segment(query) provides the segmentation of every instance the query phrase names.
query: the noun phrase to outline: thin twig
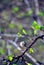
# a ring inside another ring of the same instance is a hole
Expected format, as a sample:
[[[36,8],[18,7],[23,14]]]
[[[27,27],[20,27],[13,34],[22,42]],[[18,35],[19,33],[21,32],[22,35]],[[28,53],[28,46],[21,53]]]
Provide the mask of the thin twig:
[[[28,48],[27,46],[27,48],[22,55],[22,57],[25,53],[26,51],[27,53],[28,49],[32,47],[38,39],[43,39],[44,35],[40,35],[42,36],[38,36],[29,46]]]

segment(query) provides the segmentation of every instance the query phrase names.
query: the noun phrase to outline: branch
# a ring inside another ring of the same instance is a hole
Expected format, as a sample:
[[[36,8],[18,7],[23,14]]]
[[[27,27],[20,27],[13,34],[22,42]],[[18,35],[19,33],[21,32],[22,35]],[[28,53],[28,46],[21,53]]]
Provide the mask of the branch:
[[[38,36],[29,46],[30,47],[26,47],[28,48],[22,53],[23,54],[17,57],[18,58],[17,62],[21,57],[25,56],[24,55],[28,50],[29,49],[33,46],[38,39],[44,39],[44,35],[40,35],[42,36]],[[14,60],[14,59],[13,58],[13,60]]]
[[[29,46],[28,48],[27,46],[27,48],[22,55],[23,56],[28,50],[28,49],[32,47],[38,39],[43,39],[44,35],[40,35],[42,36],[38,36]]]

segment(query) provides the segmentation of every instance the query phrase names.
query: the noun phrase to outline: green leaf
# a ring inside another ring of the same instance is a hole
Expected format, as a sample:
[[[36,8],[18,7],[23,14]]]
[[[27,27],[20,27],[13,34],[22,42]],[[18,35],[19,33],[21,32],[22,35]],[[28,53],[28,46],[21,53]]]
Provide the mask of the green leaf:
[[[15,24],[11,22],[9,25],[9,28],[15,28],[17,26]]]
[[[37,35],[38,31],[38,30],[35,29],[34,31],[34,35]]]
[[[13,10],[15,13],[19,11],[19,7],[17,6],[13,8]]]
[[[24,27],[21,25],[17,25],[20,30]]]
[[[11,62],[13,60],[13,56],[11,55],[9,55],[8,58]]]
[[[40,16],[44,16],[44,12],[40,11],[39,14]]]
[[[42,25],[40,29],[43,30],[44,30],[44,24],[43,27]]]
[[[18,34],[21,38],[23,34],[27,34],[27,31],[23,28],[19,30],[21,31],[18,32]]]
[[[19,18],[20,18],[26,15],[24,13],[20,13],[20,14],[16,16]]]
[[[22,30],[23,34],[27,34],[27,31],[24,29]]]
[[[34,52],[33,48],[30,48],[29,51],[30,53],[34,53]]]
[[[22,35],[19,31],[18,33],[18,36],[21,37],[22,37]]]
[[[33,15],[31,14],[33,13],[31,9],[30,11],[28,11],[26,15],[28,16]]]
[[[4,49],[0,47],[0,52],[2,55],[5,54],[5,50]]]
[[[34,31],[34,35],[37,35],[39,30],[41,29],[41,27],[35,20],[32,25],[32,27]]]
[[[40,30],[40,26],[39,25],[35,27],[37,29],[35,30]]]
[[[27,63],[27,65],[33,65],[31,63]]]
[[[37,26],[38,25],[37,21],[35,21],[31,24],[34,26]]]
[[[40,26],[41,27],[35,20],[32,25],[32,26],[35,28],[33,29],[40,30]]]

